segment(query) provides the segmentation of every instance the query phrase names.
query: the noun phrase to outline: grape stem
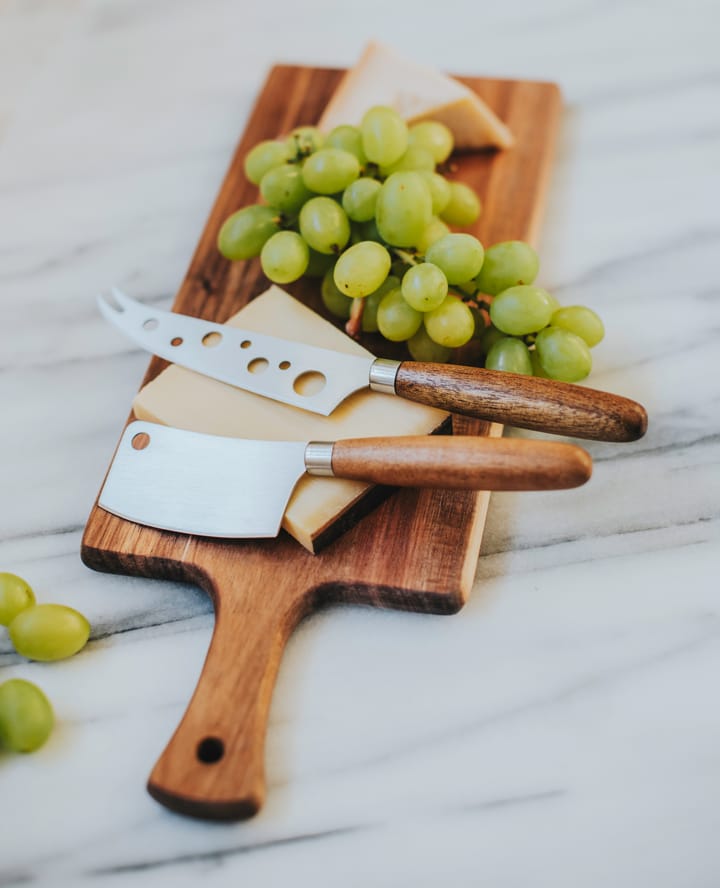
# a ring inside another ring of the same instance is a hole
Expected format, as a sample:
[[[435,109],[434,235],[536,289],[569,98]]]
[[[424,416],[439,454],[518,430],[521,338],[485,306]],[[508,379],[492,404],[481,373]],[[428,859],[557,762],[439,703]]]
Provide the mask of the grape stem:
[[[403,249],[395,247],[391,248],[391,250],[395,255],[399,259],[405,264],[409,266],[414,266],[420,264],[416,256],[412,253]]]
[[[359,339],[362,331],[362,318],[366,301],[364,297],[353,298],[350,316],[345,326],[345,330],[348,335],[355,339]]]

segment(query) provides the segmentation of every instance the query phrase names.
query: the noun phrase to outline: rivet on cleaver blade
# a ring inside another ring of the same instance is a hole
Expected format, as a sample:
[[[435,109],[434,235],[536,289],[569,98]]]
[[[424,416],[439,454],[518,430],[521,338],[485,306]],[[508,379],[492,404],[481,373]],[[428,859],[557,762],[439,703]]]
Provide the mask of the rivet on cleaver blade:
[[[648,418],[642,405],[623,397],[553,380],[465,366],[415,362],[401,362],[346,354],[144,306],[114,289],[112,300],[99,296],[98,303],[102,315],[141,347],[169,361],[250,392],[326,416],[353,392],[367,388],[476,418],[547,432],[597,440],[630,441],[643,436]],[[304,387],[302,381],[311,377],[320,385]]]
[[[576,487],[590,478],[592,463],[587,452],[571,443],[465,436],[429,436],[349,439],[337,442],[298,442],[258,441],[208,435],[136,420],[128,425],[119,444],[98,501],[100,507],[113,514],[136,523],[180,533],[221,538],[253,538],[277,536],[288,500],[303,473],[356,479],[395,486],[497,490],[538,490]]]

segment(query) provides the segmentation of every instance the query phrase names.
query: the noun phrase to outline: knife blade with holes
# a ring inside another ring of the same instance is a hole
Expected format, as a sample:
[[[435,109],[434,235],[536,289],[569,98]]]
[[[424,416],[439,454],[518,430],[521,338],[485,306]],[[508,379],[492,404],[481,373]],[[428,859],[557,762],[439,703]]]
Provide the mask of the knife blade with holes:
[[[398,361],[346,354],[149,307],[113,289],[112,298],[98,297],[98,305],[103,316],[139,346],[160,357],[220,381],[287,404],[327,416],[351,393],[366,388],[479,419],[557,434],[607,441],[631,441],[643,436],[647,423],[646,410],[637,402],[612,394],[554,380],[456,365]]]

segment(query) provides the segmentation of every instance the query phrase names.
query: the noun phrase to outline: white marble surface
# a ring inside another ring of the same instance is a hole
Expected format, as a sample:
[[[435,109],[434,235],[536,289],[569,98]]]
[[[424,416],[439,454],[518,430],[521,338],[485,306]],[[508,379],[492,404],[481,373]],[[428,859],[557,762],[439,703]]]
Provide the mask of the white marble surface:
[[[0,679],[21,675],[42,684],[56,706],[60,727],[46,747],[33,757],[0,756],[0,886],[261,886],[632,886],[707,888],[720,884],[719,512],[718,215],[720,136],[717,39],[720,17],[715,0],[616,3],[575,0],[481,4],[451,0],[426,13],[414,2],[341,5],[324,0],[259,4],[243,0],[8,0],[0,6],[0,568],[25,575],[43,599],[73,603],[92,618],[94,639],[79,657],[53,665],[23,663],[0,634]],[[145,795],[145,777],[182,713],[204,657],[213,619],[206,597],[190,586],[93,574],[78,559],[81,530],[147,360],[102,323],[93,305],[95,293],[115,281],[140,298],[169,300],[182,277],[231,152],[268,67],[276,60],[347,65],[374,34],[452,71],[557,80],[567,102],[544,234],[542,279],[565,303],[586,302],[603,314],[609,334],[597,351],[593,383],[644,401],[652,419],[647,438],[630,446],[590,445],[597,466],[591,485],[573,494],[494,495],[473,597],[459,616],[442,618],[351,608],[334,608],[304,623],[289,646],[276,688],[267,741],[269,796],[265,810],[251,822],[226,826],[196,822],[168,813]]]

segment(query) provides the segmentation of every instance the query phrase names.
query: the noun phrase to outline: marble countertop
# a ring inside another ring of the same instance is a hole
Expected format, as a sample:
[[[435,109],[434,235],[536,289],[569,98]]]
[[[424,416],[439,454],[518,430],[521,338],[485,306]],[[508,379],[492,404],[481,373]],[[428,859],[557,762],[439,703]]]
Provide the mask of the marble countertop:
[[[720,388],[717,359],[720,295],[717,283],[719,166],[717,4],[708,0],[612,3],[578,0],[481,5],[449,0],[427,17],[415,3],[339,5],[322,0],[251,5],[250,0],[10,0],[0,7],[0,491],[0,568],[24,575],[42,598],[76,605],[93,621],[92,641],[80,656],[52,665],[23,662],[0,632],[0,681],[18,675],[40,683],[55,705],[59,725],[50,742],[34,756],[0,755],[0,885],[75,886],[364,886],[502,886],[706,888],[720,884],[720,749],[719,454]],[[543,236],[541,280],[566,304],[586,302],[603,315],[609,335],[595,353],[593,384],[643,401],[651,415],[648,436],[632,446],[589,444],[596,468],[592,483],[572,494],[493,494],[472,599],[459,615],[444,618],[349,607],[332,608],[302,623],[286,651],[273,701],[267,741],[268,801],[254,821],[222,825],[188,820],[164,810],[145,793],[145,779],[188,702],[208,645],[214,617],[204,593],[186,585],[92,573],[78,558],[82,528],[148,359],[103,324],[94,306],[95,293],[115,282],[139,298],[170,304],[259,87],[274,61],[348,65],[373,35],[398,44],[408,53],[455,72],[557,81],[566,103]]]

